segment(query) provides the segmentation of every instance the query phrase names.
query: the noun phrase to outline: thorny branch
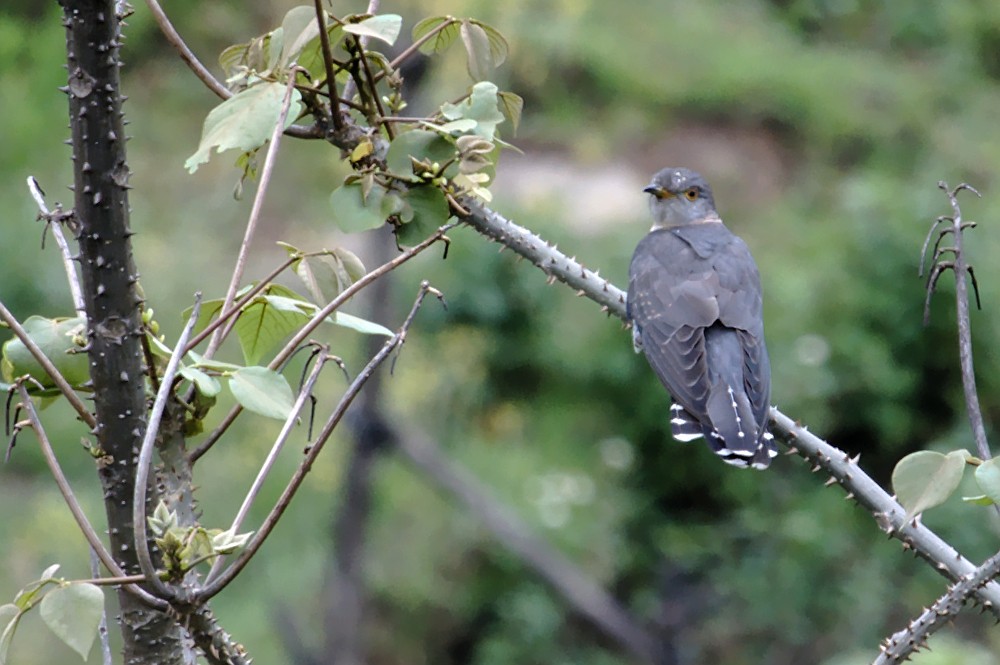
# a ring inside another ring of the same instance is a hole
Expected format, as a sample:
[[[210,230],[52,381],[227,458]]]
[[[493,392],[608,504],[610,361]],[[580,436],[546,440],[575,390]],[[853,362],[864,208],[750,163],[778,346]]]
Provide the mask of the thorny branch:
[[[985,584],[1000,575],[1000,552],[991,557],[972,573],[964,576],[949,588],[948,592],[926,609],[904,629],[890,636],[881,646],[881,652],[872,665],[897,665],[909,659],[913,652],[925,645],[929,636],[941,628],[957,615],[970,595]]]
[[[937,186],[945,192],[952,210],[951,216],[940,216],[933,223],[924,242],[921,258],[921,274],[928,259],[927,252],[931,237],[937,232],[937,236],[930,259],[931,266],[927,280],[924,318],[925,326],[929,319],[930,302],[940,276],[949,269],[954,272],[956,280],[956,310],[958,326],[960,361],[965,402],[979,457],[984,461],[991,458],[976,387],[973,359],[968,287],[966,277],[968,273],[976,299],[977,307],[981,309],[978,285],[972,265],[967,260],[963,245],[963,235],[966,228],[975,228],[975,222],[964,222],[957,197],[961,191],[967,190],[981,197],[978,191],[965,182],[952,189],[942,180]],[[946,236],[950,236],[951,245],[941,246]],[[944,260],[948,254],[951,258]]]
[[[169,600],[176,594],[159,577],[154,568],[147,538],[146,521],[146,505],[148,480],[155,442],[158,434],[161,418],[174,389],[174,379],[180,366],[183,350],[198,319],[201,307],[201,294],[198,293],[190,316],[176,344],[173,352],[164,371],[159,389],[149,416],[137,463],[133,505],[134,544],[140,568],[150,584],[160,596]]]

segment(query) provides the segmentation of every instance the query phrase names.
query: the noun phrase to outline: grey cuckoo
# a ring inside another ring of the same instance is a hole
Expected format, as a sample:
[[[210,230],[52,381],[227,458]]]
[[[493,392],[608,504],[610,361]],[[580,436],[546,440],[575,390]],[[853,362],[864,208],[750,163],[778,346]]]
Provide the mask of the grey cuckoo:
[[[767,468],[777,451],[767,427],[770,387],[770,371],[763,330],[761,285],[757,267],[744,241],[728,230],[717,213],[710,187],[698,173],[684,168],[668,168],[658,172],[644,191],[650,195],[650,209],[654,220],[651,230],[639,243],[631,260],[627,309],[637,353],[642,350],[653,370],[671,395],[670,420],[673,437],[681,442],[703,437],[710,448],[726,462],[740,467]]]

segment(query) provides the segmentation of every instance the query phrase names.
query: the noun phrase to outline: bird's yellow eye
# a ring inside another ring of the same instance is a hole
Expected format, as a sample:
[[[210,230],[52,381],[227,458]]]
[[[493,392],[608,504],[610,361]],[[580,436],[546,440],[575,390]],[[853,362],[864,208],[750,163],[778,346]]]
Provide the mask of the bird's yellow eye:
[[[684,194],[687,199],[691,201],[695,201],[698,197],[698,191],[696,187],[691,187],[684,191]]]

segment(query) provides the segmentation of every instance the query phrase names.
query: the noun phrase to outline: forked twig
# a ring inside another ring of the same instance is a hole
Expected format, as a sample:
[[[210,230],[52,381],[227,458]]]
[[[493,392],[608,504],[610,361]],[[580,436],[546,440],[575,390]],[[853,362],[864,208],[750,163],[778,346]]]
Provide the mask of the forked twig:
[[[436,242],[445,240],[447,231],[454,227],[454,224],[446,224],[420,243],[402,253],[392,260],[367,273],[348,287],[333,300],[315,314],[289,341],[267,367],[274,369],[281,366],[309,336],[319,326],[334,312],[368,284],[398,267],[424,251]],[[189,459],[192,464],[209,450],[228,429],[243,410],[240,406],[236,405],[226,415],[222,421],[203,443],[190,453]]]
[[[72,212],[64,212],[58,204],[55,211],[50,211],[44,200],[44,194],[41,190],[34,176],[28,176],[27,183],[31,195],[39,209],[39,219],[43,219],[51,230],[61,253],[74,308],[79,316],[86,317],[85,308],[80,281],[73,255],[62,229],[62,223],[69,223],[72,229],[74,216]]]
[[[975,226],[975,222],[964,222],[957,196],[961,191],[968,190],[981,198],[979,191],[964,182],[952,189],[942,180],[937,186],[947,195],[952,212],[951,216],[940,216],[933,223],[924,244],[921,257],[921,269],[926,261],[927,248],[931,237],[936,231],[938,235],[931,260],[932,264],[926,286],[924,321],[926,326],[929,319],[931,297],[942,274],[950,269],[956,276],[956,314],[958,326],[959,352],[965,403],[978,454],[981,459],[988,461],[991,457],[976,386],[973,360],[967,274],[975,295],[977,307],[981,309],[979,287],[973,269],[964,252],[964,231]],[[942,240],[946,235],[950,235],[951,245],[941,246]],[[952,257],[947,259],[942,259],[947,253]],[[942,229],[938,228],[943,224],[948,224]]]
[[[409,313],[395,335],[388,339],[379,351],[353,380],[308,451],[280,497],[260,527],[231,565],[201,589],[195,593],[195,602],[203,603],[218,593],[234,579],[261,547],[294,497],[319,454],[355,398],[375,371],[397,349],[404,343],[409,328],[426,295],[430,293],[440,296],[440,292],[432,288],[426,281],[421,284],[420,290]]]

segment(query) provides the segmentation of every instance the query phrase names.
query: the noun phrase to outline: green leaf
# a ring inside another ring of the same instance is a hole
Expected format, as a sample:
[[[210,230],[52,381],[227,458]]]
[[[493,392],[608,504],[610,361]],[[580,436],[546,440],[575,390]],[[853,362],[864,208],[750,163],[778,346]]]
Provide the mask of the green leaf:
[[[964,502],[969,503],[975,505],[980,505],[987,506],[996,504],[989,496],[983,495],[974,496],[968,497],[963,496],[962,499]]]
[[[229,386],[236,400],[246,409],[270,418],[285,420],[291,412],[294,402],[294,397],[290,386],[282,375],[268,368],[255,366],[238,369],[229,376]]]
[[[51,565],[43,571],[40,577],[40,581],[47,581],[56,579],[55,574],[60,569],[60,564],[56,563]]]
[[[441,30],[432,38],[420,46],[419,50],[428,55],[442,52],[452,44],[459,33],[459,22],[448,15],[438,17],[430,17],[422,20],[413,27],[412,36],[414,43],[443,23],[449,23],[449,25]]]
[[[393,331],[377,323],[373,322],[342,312],[335,312],[333,318],[333,322],[337,325],[351,329],[364,334],[375,335],[381,335],[389,337],[394,335]]]
[[[308,43],[319,36],[319,28],[316,19],[315,7],[303,5],[292,8],[286,13],[282,21],[283,43],[279,64],[287,65],[297,58]]]
[[[219,57],[219,63],[227,78],[235,74],[241,66],[246,66],[246,57],[250,46],[250,42],[231,45],[223,50]]]
[[[97,633],[104,606],[104,595],[100,588],[92,584],[78,583],[55,588],[45,595],[40,604],[40,613],[42,618],[55,635],[86,660]]]
[[[194,367],[185,367],[179,370],[179,374],[186,379],[192,382],[196,387],[199,393],[207,397],[213,397],[219,394],[221,390],[221,386],[218,380],[210,375]]]
[[[11,643],[20,619],[23,615],[20,609],[16,605],[10,604],[0,605],[0,634],[0,665],[4,665],[8,662],[7,657]]]
[[[412,211],[412,219],[408,222],[396,227],[396,239],[402,245],[413,246],[425,239],[447,221],[449,214],[447,201],[442,191],[433,185],[424,185],[410,188],[407,193],[406,201]]]
[[[330,198],[334,221],[342,231],[352,233],[378,228],[384,223],[386,218],[381,212],[381,203],[386,191],[381,185],[374,185],[367,196],[363,196],[362,186],[358,183],[345,184],[333,191]]]
[[[469,96],[463,101],[457,104],[447,103],[441,106],[441,113],[447,120],[456,120],[460,118],[470,118],[476,120],[477,124],[473,133],[486,139],[492,141],[496,132],[496,126],[505,119],[498,106],[498,89],[496,85],[487,81],[483,81],[474,85]]]
[[[402,17],[394,14],[385,14],[370,17],[358,23],[348,23],[343,26],[343,31],[360,36],[366,36],[378,39],[391,45],[395,43],[401,29]]]
[[[241,368],[241,366],[231,363],[210,359],[206,360],[201,355],[194,351],[189,351],[187,355],[192,361],[195,367],[221,372],[230,372]]]
[[[86,321],[79,317],[50,319],[32,315],[23,322],[22,326],[29,337],[71,385],[78,386],[89,380],[88,358],[83,349],[86,338]],[[22,375],[29,374],[45,388],[54,387],[54,382],[19,339],[13,337],[4,344],[2,350],[3,361],[2,370],[4,380],[10,382]]]
[[[282,82],[261,82],[242,91],[218,105],[206,117],[198,150],[184,164],[190,173],[194,173],[200,165],[208,161],[213,147],[219,152],[233,148],[246,152],[262,146],[269,138],[279,118],[286,87]],[[292,124],[301,111],[301,94],[293,89],[290,108],[284,123],[285,129]]]
[[[234,326],[246,363],[250,365],[257,363],[262,357],[309,320],[310,316],[308,309],[315,310],[315,306],[303,299],[291,289],[273,284],[267,287],[244,307]]]
[[[1000,466],[996,457],[984,462],[977,467],[975,471],[975,478],[980,488],[989,499],[995,503],[1000,503]]]
[[[489,79],[493,70],[493,62],[488,38],[485,31],[479,26],[466,19],[460,25],[460,35],[466,50],[467,58],[467,67],[470,77],[477,81]]]
[[[524,101],[523,98],[512,92],[504,91],[499,93],[500,108],[502,112],[511,123],[512,127],[512,132],[516,133],[522,114]]]
[[[899,502],[907,511],[907,520],[930,508],[942,504],[956,490],[961,480],[968,455],[966,450],[958,450],[945,454],[933,451],[919,451],[908,455],[898,462],[892,474],[892,486]]]
[[[509,44],[504,36],[497,30],[491,26],[475,19],[471,19],[470,23],[481,29],[485,34],[488,42],[492,65],[495,69],[505,62],[509,51]]]
[[[315,256],[304,256],[293,264],[293,268],[316,303],[325,305],[367,272],[358,257],[347,250],[339,248]]]
[[[456,154],[455,146],[437,131],[416,129],[398,135],[392,142],[387,153],[386,162],[389,171],[396,176],[414,181],[413,173],[412,160],[443,164],[454,158]]]

